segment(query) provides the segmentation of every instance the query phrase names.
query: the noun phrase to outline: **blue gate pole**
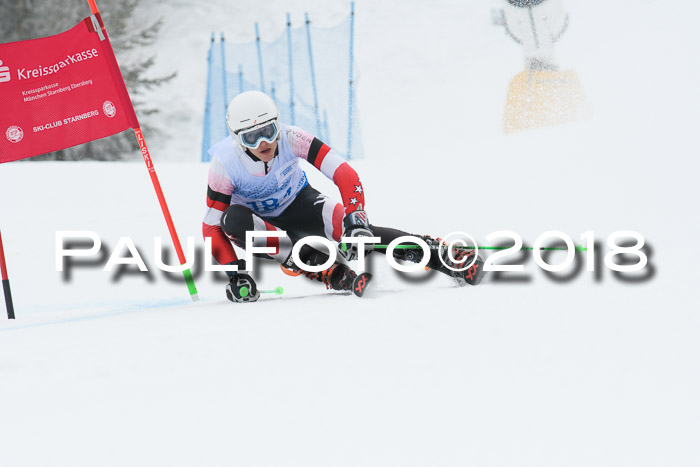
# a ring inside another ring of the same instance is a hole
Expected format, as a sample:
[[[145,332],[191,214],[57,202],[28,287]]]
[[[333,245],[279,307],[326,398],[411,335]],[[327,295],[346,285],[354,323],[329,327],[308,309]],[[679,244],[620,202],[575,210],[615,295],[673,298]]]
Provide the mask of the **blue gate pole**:
[[[322,139],[327,145],[331,146],[332,145],[330,135],[330,131],[329,129],[327,112],[328,111],[324,110],[323,114],[324,136],[323,134]]]
[[[256,21],[255,26],[256,41],[258,60],[259,64],[260,82],[260,87],[262,92],[265,93],[265,88],[263,70],[262,56],[261,49],[261,44],[259,32],[259,27]]]
[[[210,133],[211,107],[211,91],[212,69],[212,50],[215,39],[215,35],[212,31],[210,42],[210,47],[207,56],[207,84],[205,102],[205,106],[203,128],[202,151],[201,158],[202,162],[209,162],[211,157],[208,152],[210,145],[211,137]]]
[[[239,86],[239,93],[242,93],[244,90],[243,71],[243,68],[241,64],[240,63],[238,68]]]
[[[275,84],[273,80],[271,83],[271,91],[270,96],[277,107],[279,107],[277,102]]]
[[[348,127],[347,160],[350,160],[352,155],[352,134],[353,112],[354,89],[353,76],[354,48],[354,0],[351,4],[350,27],[350,41],[349,64],[349,104]]]
[[[229,132],[225,117],[228,104],[227,74],[225,58],[225,48],[224,33],[221,33],[220,39],[221,49],[222,70],[223,88],[223,107],[224,135],[228,135]]]
[[[295,125],[294,100],[294,89],[292,53],[291,26],[291,19],[289,13],[287,13],[287,31],[288,47],[289,69],[290,101],[289,105],[290,109],[290,121],[291,125]]]
[[[312,46],[311,42],[310,27],[310,22],[309,18],[308,13],[305,13],[306,26],[308,47],[309,53],[309,59],[311,75],[312,86],[314,99],[314,109],[316,121],[317,130],[317,134],[320,135],[321,133],[321,125],[319,113],[319,109],[315,76],[313,61]]]

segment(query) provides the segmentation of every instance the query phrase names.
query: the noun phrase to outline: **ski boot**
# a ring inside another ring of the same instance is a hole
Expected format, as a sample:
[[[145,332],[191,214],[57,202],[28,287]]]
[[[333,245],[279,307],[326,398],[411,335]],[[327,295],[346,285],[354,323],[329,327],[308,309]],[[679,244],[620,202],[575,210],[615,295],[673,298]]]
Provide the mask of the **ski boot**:
[[[322,271],[316,272],[310,272],[302,270],[288,260],[279,266],[286,275],[295,276],[303,275],[312,280],[316,280],[323,283],[328,290],[349,291],[360,298],[364,293],[372,275],[366,272],[358,274],[345,264],[336,262],[328,268]],[[328,255],[316,250],[310,251],[306,251],[302,248],[301,256],[305,264],[316,265],[325,263],[328,259]]]
[[[452,247],[452,255],[455,261],[452,261],[448,253],[448,249],[441,238],[435,239],[429,236],[417,236],[427,243],[430,249],[431,255],[426,267],[435,270],[454,278],[459,285],[477,285],[483,277],[483,259],[477,255],[474,261],[475,250]],[[414,249],[408,249],[394,250],[394,258],[417,263],[421,261],[424,253],[422,248],[416,248]],[[470,267],[463,269],[465,265],[473,262]],[[458,270],[454,271],[447,266]],[[441,250],[440,248],[441,243],[443,245]]]

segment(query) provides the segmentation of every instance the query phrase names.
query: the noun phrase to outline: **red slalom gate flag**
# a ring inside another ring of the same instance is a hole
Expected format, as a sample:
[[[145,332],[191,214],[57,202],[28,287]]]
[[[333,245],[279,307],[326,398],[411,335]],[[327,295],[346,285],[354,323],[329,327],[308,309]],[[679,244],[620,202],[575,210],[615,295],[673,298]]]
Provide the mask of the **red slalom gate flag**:
[[[132,128],[138,142],[181,265],[187,263],[140,127],[95,1],[87,0],[93,14],[68,31],[50,37],[4,44],[0,44],[0,163],[26,158],[88,142]],[[190,268],[184,268],[183,272],[192,301],[198,301],[198,295]]]
[[[132,128],[137,129],[139,125],[110,43],[97,18],[94,14],[66,32],[45,38],[0,44],[0,163],[34,156],[92,141]]]

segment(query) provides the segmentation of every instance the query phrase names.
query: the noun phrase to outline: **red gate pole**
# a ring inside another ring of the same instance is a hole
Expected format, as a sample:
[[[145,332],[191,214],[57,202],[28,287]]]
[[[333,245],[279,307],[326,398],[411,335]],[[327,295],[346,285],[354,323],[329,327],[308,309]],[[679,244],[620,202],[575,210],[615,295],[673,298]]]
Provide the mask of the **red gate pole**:
[[[167,225],[179,260],[181,265],[186,263],[186,259],[176,231],[166,202],[149,152],[139,124],[133,129],[147,167]],[[183,272],[192,301],[197,301],[199,298],[190,269],[186,268]],[[90,6],[93,15],[99,15],[99,11],[97,6],[95,0],[87,0]],[[101,19],[99,20],[102,31],[106,31]]]
[[[8,275],[6,265],[1,232],[0,233],[0,272],[2,280],[3,289],[8,318],[9,319],[15,319],[14,311]]]

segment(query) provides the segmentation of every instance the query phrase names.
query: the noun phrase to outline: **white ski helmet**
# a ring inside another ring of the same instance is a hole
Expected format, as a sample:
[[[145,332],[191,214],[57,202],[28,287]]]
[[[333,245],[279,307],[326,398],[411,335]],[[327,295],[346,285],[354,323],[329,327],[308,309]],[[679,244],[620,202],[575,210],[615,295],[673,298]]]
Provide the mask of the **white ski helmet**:
[[[267,95],[258,91],[245,91],[232,99],[227,109],[226,119],[228,128],[235,142],[241,146],[244,151],[248,148],[257,148],[263,139],[270,143],[279,138],[281,127],[278,110],[273,100]],[[242,136],[250,135],[247,141],[241,140]]]

